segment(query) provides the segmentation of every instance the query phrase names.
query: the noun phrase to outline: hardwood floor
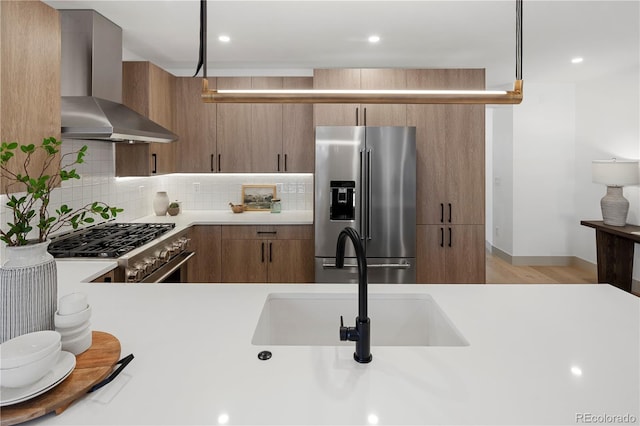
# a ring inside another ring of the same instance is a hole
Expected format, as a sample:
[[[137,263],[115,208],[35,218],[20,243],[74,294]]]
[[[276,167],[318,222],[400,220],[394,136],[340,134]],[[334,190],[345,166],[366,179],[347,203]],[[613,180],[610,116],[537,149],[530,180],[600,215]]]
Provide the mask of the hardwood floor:
[[[487,253],[486,260],[486,283],[497,284],[517,283],[528,284],[572,284],[576,283],[581,284],[597,284],[597,276],[595,271],[591,271],[574,266],[514,266],[490,253]]]

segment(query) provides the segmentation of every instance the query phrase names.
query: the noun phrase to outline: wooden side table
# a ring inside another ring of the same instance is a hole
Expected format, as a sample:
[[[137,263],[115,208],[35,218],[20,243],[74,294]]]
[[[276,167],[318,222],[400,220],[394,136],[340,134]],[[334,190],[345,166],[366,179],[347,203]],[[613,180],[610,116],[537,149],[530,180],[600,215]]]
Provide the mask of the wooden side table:
[[[606,225],[601,221],[581,221],[581,225],[596,229],[598,283],[608,283],[628,292],[631,292],[632,286],[632,279],[634,251],[634,247],[635,243],[640,243],[640,226],[632,225],[627,225],[623,227]]]

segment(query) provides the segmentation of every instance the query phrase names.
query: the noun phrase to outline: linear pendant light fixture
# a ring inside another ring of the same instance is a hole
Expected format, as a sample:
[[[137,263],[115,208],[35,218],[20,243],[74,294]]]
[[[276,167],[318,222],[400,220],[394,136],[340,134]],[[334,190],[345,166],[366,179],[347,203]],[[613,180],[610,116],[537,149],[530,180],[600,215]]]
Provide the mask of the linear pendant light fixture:
[[[513,91],[463,90],[318,90],[312,89],[300,90],[296,89],[270,90],[217,90],[209,89],[207,75],[207,0],[201,0],[200,17],[200,54],[198,66],[194,78],[203,66],[203,82],[202,101],[208,103],[301,103],[314,104],[318,103],[349,104],[356,103],[379,104],[521,104],[523,97],[522,62],[522,0],[516,0],[516,78]]]

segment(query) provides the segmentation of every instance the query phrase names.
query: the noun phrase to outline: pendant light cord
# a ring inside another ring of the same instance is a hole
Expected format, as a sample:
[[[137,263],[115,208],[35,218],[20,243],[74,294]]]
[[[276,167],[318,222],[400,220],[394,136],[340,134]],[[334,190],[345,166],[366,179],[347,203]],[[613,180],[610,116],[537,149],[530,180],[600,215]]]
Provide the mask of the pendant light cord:
[[[522,18],[522,12],[523,0],[516,0],[516,80],[522,80],[522,61],[523,55]]]
[[[201,0],[200,5],[200,31],[199,38],[200,36],[199,45],[199,59],[196,71],[193,77],[196,77],[200,69],[204,67],[203,72],[203,78],[207,78],[207,0]]]

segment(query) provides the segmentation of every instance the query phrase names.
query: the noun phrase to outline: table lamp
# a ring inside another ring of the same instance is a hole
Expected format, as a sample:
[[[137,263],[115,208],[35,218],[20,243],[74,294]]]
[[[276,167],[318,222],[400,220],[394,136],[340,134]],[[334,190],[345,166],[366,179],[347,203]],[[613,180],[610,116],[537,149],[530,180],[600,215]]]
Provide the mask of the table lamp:
[[[628,185],[637,185],[640,181],[640,169],[638,160],[622,160],[614,158],[610,160],[594,160],[592,163],[592,178],[593,182],[607,185],[607,193],[601,200],[601,207],[604,224],[614,226],[625,226],[629,207],[629,202],[623,195],[623,186]]]

